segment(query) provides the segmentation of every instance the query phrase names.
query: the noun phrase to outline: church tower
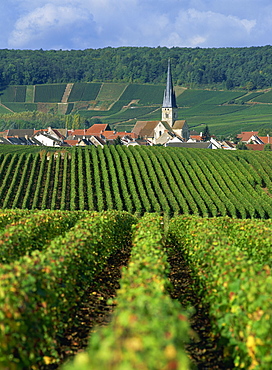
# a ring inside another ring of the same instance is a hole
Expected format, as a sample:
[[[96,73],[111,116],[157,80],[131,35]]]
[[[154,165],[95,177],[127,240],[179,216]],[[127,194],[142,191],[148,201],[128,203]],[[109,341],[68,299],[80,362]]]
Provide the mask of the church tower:
[[[162,109],[162,121],[168,122],[167,123],[171,126],[169,127],[173,127],[174,122],[177,120],[178,116],[178,108],[176,102],[176,98],[173,86],[171,70],[170,62],[169,58],[168,63],[167,82],[165,92],[164,90],[164,95]]]

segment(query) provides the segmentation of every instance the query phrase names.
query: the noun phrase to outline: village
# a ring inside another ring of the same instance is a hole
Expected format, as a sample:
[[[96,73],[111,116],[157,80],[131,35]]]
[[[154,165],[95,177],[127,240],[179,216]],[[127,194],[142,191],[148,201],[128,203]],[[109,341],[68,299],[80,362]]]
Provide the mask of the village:
[[[272,139],[269,135],[265,136],[259,136],[257,131],[244,131],[237,135],[235,142],[228,140],[220,141],[209,133],[208,125],[200,134],[190,129],[186,121],[178,119],[178,108],[172,78],[170,60],[168,61],[167,80],[162,103],[161,120],[145,121],[137,121],[131,132],[119,132],[112,130],[108,124],[97,123],[86,129],[58,129],[50,127],[38,130],[32,129],[8,129],[0,133],[0,144],[17,145],[28,145],[52,147],[63,147],[88,146],[103,147],[106,145],[116,145],[135,146],[142,145],[149,146],[158,145],[168,147],[176,147],[206,149],[215,149],[234,150],[239,149],[262,150],[271,150]]]

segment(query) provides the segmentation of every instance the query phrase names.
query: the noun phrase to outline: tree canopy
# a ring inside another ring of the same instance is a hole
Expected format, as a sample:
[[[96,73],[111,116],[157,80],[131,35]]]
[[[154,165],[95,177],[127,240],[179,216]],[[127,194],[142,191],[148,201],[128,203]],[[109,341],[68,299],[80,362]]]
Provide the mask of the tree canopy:
[[[172,71],[174,84],[191,86],[212,85],[219,85],[228,89],[239,87],[250,89],[272,87],[272,46],[264,46],[262,47],[238,48],[213,48],[205,49],[199,48],[159,47],[155,48],[145,47],[128,47],[76,50],[14,50],[4,49],[0,50],[0,85],[28,85],[49,83],[88,82],[122,82],[145,83],[165,83],[168,58],[171,58]]]

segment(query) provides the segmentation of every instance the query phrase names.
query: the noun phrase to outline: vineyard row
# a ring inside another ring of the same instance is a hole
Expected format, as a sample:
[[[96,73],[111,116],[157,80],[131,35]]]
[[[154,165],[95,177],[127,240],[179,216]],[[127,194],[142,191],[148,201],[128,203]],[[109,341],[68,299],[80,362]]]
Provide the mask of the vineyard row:
[[[185,150],[178,148],[152,147],[154,148],[140,147],[127,148],[120,146],[107,146],[103,148],[78,148],[70,152],[65,152],[30,154],[1,154],[0,159],[0,208],[7,208],[67,210],[124,210],[131,213],[158,212],[172,214],[192,214],[202,216],[228,216],[238,218],[272,218],[272,159],[270,153],[253,153],[200,150]]]
[[[271,289],[272,285],[271,266],[272,225],[271,220],[240,220],[227,217],[207,218],[186,215],[170,218],[156,214],[146,214],[140,219],[128,213],[116,211],[100,212],[79,211],[73,212],[51,211],[1,210],[0,215],[0,232],[2,263],[0,267],[0,337],[1,341],[0,356],[0,365],[11,369],[32,368],[58,361],[57,347],[59,338],[72,322],[76,305],[96,276],[105,266],[109,257],[117,251],[132,250],[128,266],[123,270],[116,301],[116,307],[111,324],[91,336],[88,348],[63,369],[71,370],[95,368],[99,364],[104,368],[118,369],[122,367],[150,369],[175,367],[186,370],[191,366],[185,350],[185,343],[190,340],[191,333],[188,314],[180,304],[170,298],[168,277],[169,269],[168,258],[173,252],[181,254],[193,272],[195,289],[208,305],[213,323],[213,336],[220,335],[225,345],[225,355],[232,358],[236,368],[260,369],[269,370],[272,360],[271,343],[272,321]],[[16,227],[18,231],[18,238],[14,237]],[[22,237],[22,249],[18,246]]]

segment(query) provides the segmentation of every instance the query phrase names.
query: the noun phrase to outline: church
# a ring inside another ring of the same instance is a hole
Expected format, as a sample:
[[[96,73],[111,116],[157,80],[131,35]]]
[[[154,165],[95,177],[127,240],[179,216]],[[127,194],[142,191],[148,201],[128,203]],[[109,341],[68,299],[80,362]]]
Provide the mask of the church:
[[[169,59],[168,63],[167,80],[166,87],[164,92],[162,108],[162,117],[160,121],[137,121],[132,131],[134,133],[138,135],[142,138],[148,140],[153,144],[160,144],[164,145],[165,143],[174,138],[178,138],[182,141],[188,141],[190,134],[189,130],[186,120],[178,120],[178,108],[176,102],[176,97],[175,92],[173,86],[170,61]]]

